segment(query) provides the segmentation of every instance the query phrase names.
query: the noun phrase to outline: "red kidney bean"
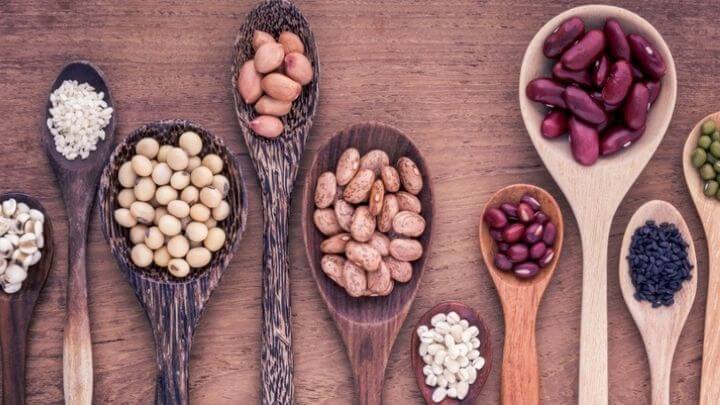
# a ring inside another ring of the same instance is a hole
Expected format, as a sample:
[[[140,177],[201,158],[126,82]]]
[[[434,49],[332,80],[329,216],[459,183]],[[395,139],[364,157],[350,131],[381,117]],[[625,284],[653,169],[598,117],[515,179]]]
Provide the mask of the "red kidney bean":
[[[516,206],[510,203],[505,203],[501,204],[500,209],[505,213],[508,218],[512,218],[516,219],[518,217],[518,213],[517,208]]]
[[[502,236],[502,231],[498,229],[490,229],[489,233],[493,240],[494,240],[498,242],[502,242],[503,241]]]
[[[596,129],[599,134],[603,132],[610,124],[609,120],[595,126]]]
[[[561,60],[565,67],[571,70],[579,70],[586,69],[591,63],[595,61],[605,48],[605,37],[602,31],[596,29],[588,32],[576,43],[563,54]]]
[[[509,271],[513,269],[513,264],[507,256],[503,254],[499,253],[495,255],[494,260],[494,264],[499,270],[504,271]]]
[[[563,85],[551,79],[545,78],[539,78],[531,81],[526,88],[526,94],[528,98],[534,101],[539,102],[544,104],[561,108],[566,108],[566,104],[563,95],[565,88]]]
[[[540,210],[541,206],[538,200],[532,196],[526,194],[521,198],[521,202],[523,202],[529,205],[533,210],[533,211],[537,211]]]
[[[613,112],[620,108],[622,104],[618,104],[614,105],[613,104],[603,103],[603,107],[607,113]]]
[[[525,241],[531,244],[538,243],[542,238],[544,233],[543,225],[535,223],[526,228],[525,235]]]
[[[566,82],[575,83],[586,86],[591,86],[592,82],[590,72],[587,70],[582,70],[576,71],[565,68],[561,62],[557,62],[553,67],[552,72],[554,78],[560,81]]]
[[[610,62],[607,56],[604,53],[595,63],[592,76],[593,84],[598,87],[602,87],[608,75]]]
[[[662,57],[648,40],[644,37],[638,34],[629,34],[627,38],[632,55],[638,66],[644,73],[657,80],[663,77],[667,69],[665,63]]]
[[[610,155],[628,146],[641,137],[644,132],[644,127],[638,130],[633,131],[623,126],[615,126],[604,132],[600,147],[601,151],[601,155],[605,156]]]
[[[543,46],[543,52],[545,56],[552,59],[560,55],[566,50],[578,39],[584,34],[585,29],[583,21],[578,17],[572,17],[559,25],[546,39]]]
[[[646,118],[649,105],[649,93],[647,87],[642,83],[636,83],[633,87],[626,99],[623,109],[623,117],[625,122],[630,129],[636,130],[645,126]]]
[[[525,279],[534,277],[539,271],[539,267],[535,263],[529,262],[519,264],[515,265],[513,270],[516,276],[520,278],[525,278]]]
[[[518,218],[521,222],[526,223],[531,223],[534,218],[534,214],[535,212],[531,206],[524,202],[518,203]]]
[[[649,94],[649,103],[652,104],[655,102],[660,93],[661,89],[661,82],[659,81],[646,81],[645,84],[648,90]]]
[[[527,260],[529,253],[529,249],[525,244],[519,243],[513,245],[508,249],[507,254],[508,258],[514,263],[518,263]]]
[[[644,78],[644,76],[641,70],[639,70],[636,66],[632,65],[631,69],[633,78],[637,81],[643,80]]]
[[[605,22],[604,31],[608,44],[608,48],[611,55],[617,60],[625,60],[629,61],[631,54],[629,45],[624,32],[618,21],[614,19],[610,19]]]
[[[625,60],[620,60],[611,67],[607,78],[602,90],[603,99],[606,104],[614,105],[618,105],[622,102],[630,88],[633,79],[632,78],[631,65]]]
[[[506,216],[500,209],[496,208],[489,208],[485,214],[484,218],[486,223],[491,227],[496,229],[502,228],[507,225],[508,221]]]
[[[556,238],[557,232],[556,226],[552,223],[550,222],[545,225],[544,230],[542,237],[543,242],[548,246],[552,246],[554,243]]]
[[[544,224],[548,221],[549,218],[547,216],[544,212],[540,211],[536,212],[534,217],[535,223]]]
[[[538,264],[542,267],[544,267],[551,263],[554,257],[554,253],[553,249],[549,248],[545,251],[545,254],[538,260]]]
[[[544,137],[551,138],[555,138],[567,133],[567,115],[563,111],[557,110],[550,110],[543,120],[541,126],[541,133]]]
[[[607,116],[604,110],[592,99],[588,93],[577,87],[570,86],[565,89],[564,95],[567,106],[574,115],[589,123],[597,125],[607,121]]]
[[[514,243],[520,240],[524,236],[525,228],[522,224],[516,223],[510,225],[503,230],[502,236],[504,241],[508,243]]]
[[[543,257],[547,249],[547,246],[542,242],[538,242],[531,246],[529,253],[530,258],[534,260],[537,260]]]
[[[582,122],[574,116],[569,119],[571,149],[575,160],[584,165],[592,165],[597,161],[599,154],[599,137],[596,129]]]

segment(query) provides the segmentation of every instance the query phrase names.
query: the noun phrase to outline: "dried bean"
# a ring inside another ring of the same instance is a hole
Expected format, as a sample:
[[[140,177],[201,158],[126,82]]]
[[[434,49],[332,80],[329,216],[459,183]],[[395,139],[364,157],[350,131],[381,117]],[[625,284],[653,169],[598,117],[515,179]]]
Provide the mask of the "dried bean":
[[[528,203],[522,202],[518,206],[518,218],[521,222],[526,223],[530,223],[534,219],[534,215],[535,211]]]
[[[644,127],[646,120],[649,103],[649,93],[647,87],[641,83],[636,83],[633,87],[626,100],[623,109],[623,117],[625,122],[630,129],[637,130]]]
[[[662,86],[660,81],[646,81],[645,84],[648,90],[649,96],[649,104],[653,104],[656,100],[660,93],[660,91]]]
[[[525,228],[522,224],[516,223],[512,224],[504,229],[502,234],[503,240],[509,243],[514,243],[520,240],[524,236]]]
[[[630,60],[630,48],[624,32],[617,20],[614,19],[610,19],[605,22],[604,31],[608,44],[609,51],[615,60]]]
[[[566,69],[561,62],[557,62],[552,69],[552,73],[554,78],[562,82],[575,83],[586,86],[592,86],[592,81],[590,73],[588,70],[581,70],[577,71]]]
[[[527,97],[534,101],[539,102],[544,104],[561,108],[566,108],[566,104],[563,95],[565,90],[565,86],[551,79],[545,78],[539,78],[531,81],[526,88],[526,93]]]
[[[534,263],[528,262],[515,265],[513,270],[516,276],[520,278],[525,278],[525,279],[534,277],[539,271],[539,267]]]
[[[542,258],[545,253],[547,249],[547,246],[542,242],[538,242],[534,244],[533,244],[529,251],[529,255],[531,259],[536,260],[538,260]]]
[[[500,209],[505,213],[507,217],[515,219],[518,217],[518,213],[517,206],[509,203],[505,203],[501,204]]]
[[[632,73],[630,64],[627,61],[621,60],[614,64],[611,68],[604,86],[602,92],[604,102],[610,105],[619,105],[623,100],[627,94],[632,84]]]
[[[573,116],[569,121],[571,149],[575,160],[584,165],[588,166],[594,164],[597,160],[599,156],[599,137],[596,129],[583,123]]]
[[[574,115],[589,123],[597,125],[607,121],[607,116],[603,108],[596,103],[588,93],[579,88],[572,86],[566,88],[564,95],[565,101],[567,106]]]
[[[644,132],[644,127],[638,130],[631,130],[623,126],[614,126],[604,132],[600,147],[601,155],[605,156],[610,155],[622,149],[627,147],[641,137]]]
[[[525,241],[532,244],[539,242],[542,238],[544,234],[544,227],[540,224],[535,223],[526,228],[525,235]]]
[[[649,41],[644,37],[638,34],[629,34],[627,38],[633,58],[637,63],[642,71],[657,80],[663,77],[666,71],[666,66],[664,61],[661,56]]]
[[[541,126],[541,133],[544,137],[551,138],[555,138],[564,134],[567,133],[567,115],[563,111],[557,110],[550,110],[543,120]]]
[[[550,248],[548,248],[545,252],[543,256],[538,260],[538,264],[542,267],[544,267],[551,263],[554,257],[554,250]]]
[[[552,246],[556,239],[557,231],[556,227],[552,222],[548,222],[544,227],[544,230],[542,236],[542,241],[548,246]]]
[[[519,263],[528,259],[529,253],[528,247],[525,244],[520,243],[512,245],[508,250],[507,253],[508,258],[514,263]]]
[[[579,70],[586,69],[590,64],[596,60],[605,48],[605,37],[602,31],[596,29],[590,31],[564,53],[561,59],[562,63],[569,69],[574,70]]]
[[[508,221],[506,216],[500,209],[496,208],[489,208],[485,214],[485,220],[491,228],[501,228],[507,225]]]
[[[532,208],[534,212],[539,211],[541,207],[540,202],[535,198],[530,195],[525,195],[521,198],[521,202],[527,204]]]
[[[546,39],[543,46],[543,52],[546,57],[551,58],[555,58],[564,52],[584,34],[585,29],[583,21],[578,17],[572,17],[559,25]]]
[[[598,87],[602,87],[607,77],[609,72],[610,62],[607,56],[604,53],[596,62],[593,71],[592,79],[594,85]]]
[[[502,271],[511,271],[513,267],[513,265],[509,258],[505,255],[501,253],[499,253],[495,255],[494,259],[494,263],[495,267],[496,267]]]

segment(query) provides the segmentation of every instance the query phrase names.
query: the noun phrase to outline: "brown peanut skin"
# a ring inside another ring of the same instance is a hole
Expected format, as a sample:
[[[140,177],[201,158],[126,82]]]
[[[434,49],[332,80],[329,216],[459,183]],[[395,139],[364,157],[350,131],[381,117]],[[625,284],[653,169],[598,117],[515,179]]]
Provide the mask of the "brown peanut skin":
[[[381,261],[379,266],[378,271],[367,273],[367,288],[371,293],[371,295],[383,296],[389,294],[393,288],[393,282],[391,276],[391,272],[384,262]]]
[[[336,168],[336,176],[338,185],[345,186],[355,177],[360,166],[360,156],[359,151],[355,148],[348,148],[340,155]]]
[[[344,268],[346,260],[342,257],[337,255],[324,255],[321,260],[321,267],[324,273],[339,285],[339,286],[344,287]]]
[[[240,94],[246,104],[253,104],[261,97],[263,92],[261,85],[262,76],[255,69],[253,60],[249,60],[243,64],[238,73],[237,87]]]
[[[252,45],[254,50],[256,51],[264,44],[269,42],[271,43],[276,41],[273,36],[266,32],[258,30],[255,30],[253,34]]]
[[[370,192],[369,199],[369,211],[372,216],[376,216],[380,214],[382,207],[384,198],[385,190],[384,185],[382,180],[379,179],[374,182]]]
[[[390,239],[384,234],[380,232],[376,231],[372,236],[368,242],[380,255],[384,257],[389,255],[389,249]]]
[[[392,257],[386,257],[382,259],[391,272],[391,277],[396,281],[403,283],[407,282],[411,279],[412,275],[412,264],[406,261],[401,261],[396,259]]]
[[[370,273],[378,270],[382,259],[379,253],[370,245],[366,243],[361,243],[354,241],[348,241],[345,251],[347,259]]]
[[[343,197],[348,203],[357,204],[367,201],[375,178],[374,173],[368,169],[360,169],[352,179],[345,187],[343,193]]]
[[[320,232],[326,236],[332,236],[339,233],[343,230],[339,225],[333,209],[328,208],[323,209],[316,209],[313,215],[313,218],[315,225]]]
[[[305,53],[304,45],[302,41],[299,36],[293,33],[288,31],[283,31],[279,36],[278,41],[283,47],[286,54],[297,52],[301,54]]]
[[[423,248],[419,241],[412,239],[405,239],[401,238],[392,240],[390,244],[390,255],[394,258],[401,261],[411,262],[419,259],[423,253]]]
[[[400,210],[397,198],[395,194],[389,194],[385,196],[383,206],[380,214],[377,221],[378,230],[382,232],[389,232],[392,228],[392,221],[394,217]]]
[[[339,225],[344,231],[349,232],[352,222],[352,217],[355,210],[354,206],[341,199],[337,199],[334,206],[335,215]]]
[[[393,231],[400,235],[408,237],[419,237],[424,232],[426,224],[425,219],[418,214],[410,211],[400,211],[393,219],[393,225],[392,227]]]
[[[408,211],[420,214],[422,208],[420,200],[416,196],[406,192],[402,191],[396,194],[399,209],[402,211]]]
[[[278,100],[285,101],[293,101],[298,98],[301,92],[301,85],[288,77],[280,73],[268,73],[261,81],[262,90],[271,97]]]
[[[279,117],[286,115],[291,111],[292,106],[292,102],[286,101],[282,101],[274,99],[268,96],[262,96],[255,104],[254,108],[258,114],[266,115],[270,115],[274,116]],[[260,85],[260,81],[258,81],[258,86]],[[260,93],[262,90],[260,87]]]
[[[268,42],[260,46],[256,51],[254,59],[254,65],[257,72],[265,74],[270,72],[276,69],[282,65],[285,54],[282,45],[274,42]]]
[[[379,176],[383,167],[390,165],[389,157],[385,151],[375,149],[370,151],[363,156],[360,161],[360,169],[369,169],[373,171],[376,176]]]
[[[319,208],[326,208],[333,204],[335,200],[337,191],[337,182],[334,173],[329,171],[321,174],[318,178],[314,198],[315,205]]]
[[[286,55],[284,59],[284,69],[286,75],[302,85],[307,85],[313,80],[313,69],[311,63],[302,53],[293,52]]]
[[[347,260],[344,266],[343,279],[345,288],[348,294],[354,297],[359,297],[363,295],[367,285],[367,279],[365,271],[361,268],[353,263],[349,260]]]
[[[350,232],[354,240],[361,242],[366,242],[370,240],[376,228],[376,221],[375,217],[371,215],[367,206],[358,206],[355,211],[352,217],[352,222],[350,228]]]
[[[400,191],[400,179],[398,171],[394,167],[390,166],[386,166],[381,169],[380,174],[386,191],[393,193]]]
[[[340,254],[345,253],[347,243],[351,240],[351,235],[348,233],[341,233],[324,240],[320,245],[320,249],[322,253],[331,254]]]
[[[421,173],[415,163],[410,159],[406,157],[401,157],[396,164],[396,167],[399,173],[402,185],[407,192],[416,195],[423,189],[423,181]]]

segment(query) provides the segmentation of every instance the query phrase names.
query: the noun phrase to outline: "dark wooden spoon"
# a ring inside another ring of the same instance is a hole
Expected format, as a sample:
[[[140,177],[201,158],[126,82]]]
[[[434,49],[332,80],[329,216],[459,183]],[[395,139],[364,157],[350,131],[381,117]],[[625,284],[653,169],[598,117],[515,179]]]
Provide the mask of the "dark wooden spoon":
[[[157,369],[155,404],[188,404],[189,358],[193,334],[208,300],[229,263],[241,239],[247,221],[247,197],[242,172],[236,156],[224,145],[223,141],[198,125],[185,121],[177,120],[148,124],[137,129],[115,149],[100,181],[99,197],[100,213],[103,232],[120,267],[127,277],[151,324],[155,341]],[[129,238],[129,230],[121,227],[115,222],[113,214],[115,209],[119,208],[116,197],[122,187],[119,183],[117,174],[120,167],[134,155],[136,142],[145,137],[152,137],[162,144],[177,144],[178,138],[186,131],[195,131],[203,140],[202,156],[211,153],[219,155],[224,163],[223,174],[229,179],[231,188],[227,200],[231,208],[230,216],[219,224],[226,232],[226,245],[212,256],[212,260],[206,267],[193,271],[187,278],[179,279],[170,275],[167,270],[153,265],[147,268],[137,268],[130,259],[131,244]]]
[[[66,315],[63,348],[63,369],[65,402],[77,405],[88,405],[92,403],[93,383],[92,346],[87,300],[86,259],[86,245],[90,215],[101,170],[107,160],[111,150],[117,119],[117,111],[113,112],[109,125],[105,129],[105,139],[97,142],[97,150],[90,153],[89,158],[70,161],[56,151],[53,136],[48,129],[46,123],[51,105],[48,99],[44,114],[42,143],[47,154],[62,193],[68,217],[68,279],[66,297]],[[101,71],[90,62],[76,61],[68,64],[63,68],[52,86],[50,93],[54,91],[66,80],[75,80],[81,83],[89,83],[98,92],[104,92],[104,99],[110,108],[114,106],[111,92]]]
[[[0,292],[0,343],[2,347],[2,394],[3,404],[23,405],[25,401],[25,365],[27,336],[33,311],[40,293],[44,286],[52,266],[54,251],[53,230],[50,218],[43,206],[34,198],[22,193],[14,192],[0,194],[0,202],[12,198],[42,212],[45,216],[44,227],[45,246],[41,249],[42,255],[40,261],[28,269],[28,276],[21,289],[17,293],[11,294]]]
[[[319,150],[307,176],[302,204],[302,224],[307,256],[315,280],[321,295],[340,332],[346,346],[358,392],[360,404],[376,405],[381,403],[383,381],[386,366],[394,342],[415,297],[429,252],[432,231],[433,207],[431,177],[427,166],[419,151],[409,138],[396,129],[381,124],[360,124],[338,133]],[[383,297],[370,297],[354,298],[323,273],[320,264],[322,254],[319,248],[324,237],[316,228],[313,221],[314,203],[314,192],[318,176],[325,171],[334,171],[340,154],[349,147],[355,147],[363,154],[373,149],[383,149],[389,156],[392,163],[406,155],[415,162],[423,176],[424,188],[418,196],[422,205],[422,214],[426,221],[426,228],[419,240],[424,248],[423,256],[413,263],[413,277],[408,283],[397,283],[390,295]]]
[[[292,336],[288,244],[288,213],[292,191],[318,100],[319,60],[314,38],[307,21],[296,6],[288,0],[265,0],[249,13],[236,38],[232,80],[232,85],[237,117],[254,166],[257,172],[261,190],[264,216],[263,293],[262,308],[263,318],[262,331],[263,341],[261,353],[262,364],[261,375],[263,404],[294,404]],[[262,30],[276,37],[283,31],[290,31],[298,35],[304,43],[305,53],[312,64],[314,73],[313,81],[304,87],[300,96],[294,103],[289,114],[282,118],[285,125],[284,133],[275,139],[266,139],[255,135],[249,128],[249,123],[256,115],[252,105],[245,104],[237,89],[237,77],[239,69],[246,60],[253,58],[252,39],[254,30]]]
[[[490,336],[486,326],[477,312],[463,303],[456,301],[447,301],[439,304],[429,310],[421,316],[415,328],[411,334],[410,352],[412,368],[419,388],[427,404],[436,404],[432,399],[433,389],[425,383],[425,376],[423,372],[424,363],[419,353],[420,340],[416,332],[421,325],[431,326],[431,318],[438,313],[448,313],[452,311],[456,312],[462,319],[466,319],[470,325],[478,327],[480,333],[478,337],[481,343],[479,350],[485,361],[485,365],[478,373],[476,381],[470,387],[467,396],[462,400],[447,398],[439,403],[445,405],[465,405],[474,404],[489,376],[492,366],[492,352]]]

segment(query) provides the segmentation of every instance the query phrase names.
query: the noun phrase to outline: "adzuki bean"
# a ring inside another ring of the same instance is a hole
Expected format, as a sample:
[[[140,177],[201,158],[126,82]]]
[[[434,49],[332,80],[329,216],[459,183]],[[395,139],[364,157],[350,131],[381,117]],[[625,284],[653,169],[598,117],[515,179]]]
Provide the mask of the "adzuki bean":
[[[511,218],[516,219],[518,215],[518,211],[516,206],[512,204],[508,203],[505,203],[501,204],[500,209],[505,213],[507,217]]]
[[[660,79],[665,74],[666,68],[664,61],[660,55],[649,41],[639,34],[629,34],[627,38],[633,58],[638,64],[640,69],[646,74],[656,80]]]
[[[538,264],[543,267],[544,267],[551,263],[554,257],[554,250],[550,248],[548,248],[542,257],[539,259]]]
[[[485,216],[485,220],[491,227],[496,228],[503,228],[508,222],[506,217],[504,213],[500,209],[496,208],[491,208],[487,210]]]
[[[513,264],[510,260],[506,255],[501,253],[497,253],[495,256],[494,261],[494,265],[499,269],[502,271],[511,271],[513,268]]]
[[[617,60],[624,60],[629,61],[631,54],[629,45],[624,32],[617,20],[613,19],[610,19],[606,21],[604,28],[604,33],[606,37],[610,54]]]
[[[573,17],[560,24],[546,39],[543,46],[543,52],[546,57],[550,58],[554,58],[561,55],[564,52],[584,34],[585,28],[582,19],[577,17]]]
[[[580,70],[585,69],[593,63],[599,56],[605,48],[606,43],[604,35],[601,31],[596,29],[588,32],[576,43],[565,52],[561,59],[562,63],[570,70]]]
[[[522,224],[516,223],[510,225],[503,230],[502,236],[504,241],[508,243],[514,243],[520,240],[524,236],[525,228]]]
[[[511,246],[507,252],[508,257],[513,263],[517,263],[526,261],[529,255],[529,249],[525,244],[519,243]]]
[[[534,219],[534,215],[535,211],[528,203],[522,202],[518,204],[518,218],[521,222],[526,223],[530,223]]]
[[[636,83],[633,87],[625,102],[623,109],[623,117],[626,124],[630,129],[637,130],[644,127],[646,120],[649,103],[649,93],[647,87],[641,83]]]
[[[552,223],[547,223],[544,228],[543,236],[542,239],[545,244],[551,247],[554,243],[556,238],[557,230],[554,224]]]
[[[567,133],[568,128],[567,121],[567,116],[562,110],[550,110],[543,120],[541,126],[541,133],[544,137],[551,138],[555,138],[564,134]]]
[[[544,229],[542,224],[535,223],[526,228],[525,235],[525,241],[530,244],[536,243],[542,240]]]
[[[530,252],[529,254],[531,259],[535,260],[539,260],[543,257],[547,250],[547,246],[542,242],[538,242],[534,244],[533,244],[531,248],[530,247]]]
[[[516,276],[520,278],[525,278],[525,279],[534,277],[539,271],[539,268],[537,264],[530,262],[526,262],[524,263],[518,264],[514,266],[513,270]]]

